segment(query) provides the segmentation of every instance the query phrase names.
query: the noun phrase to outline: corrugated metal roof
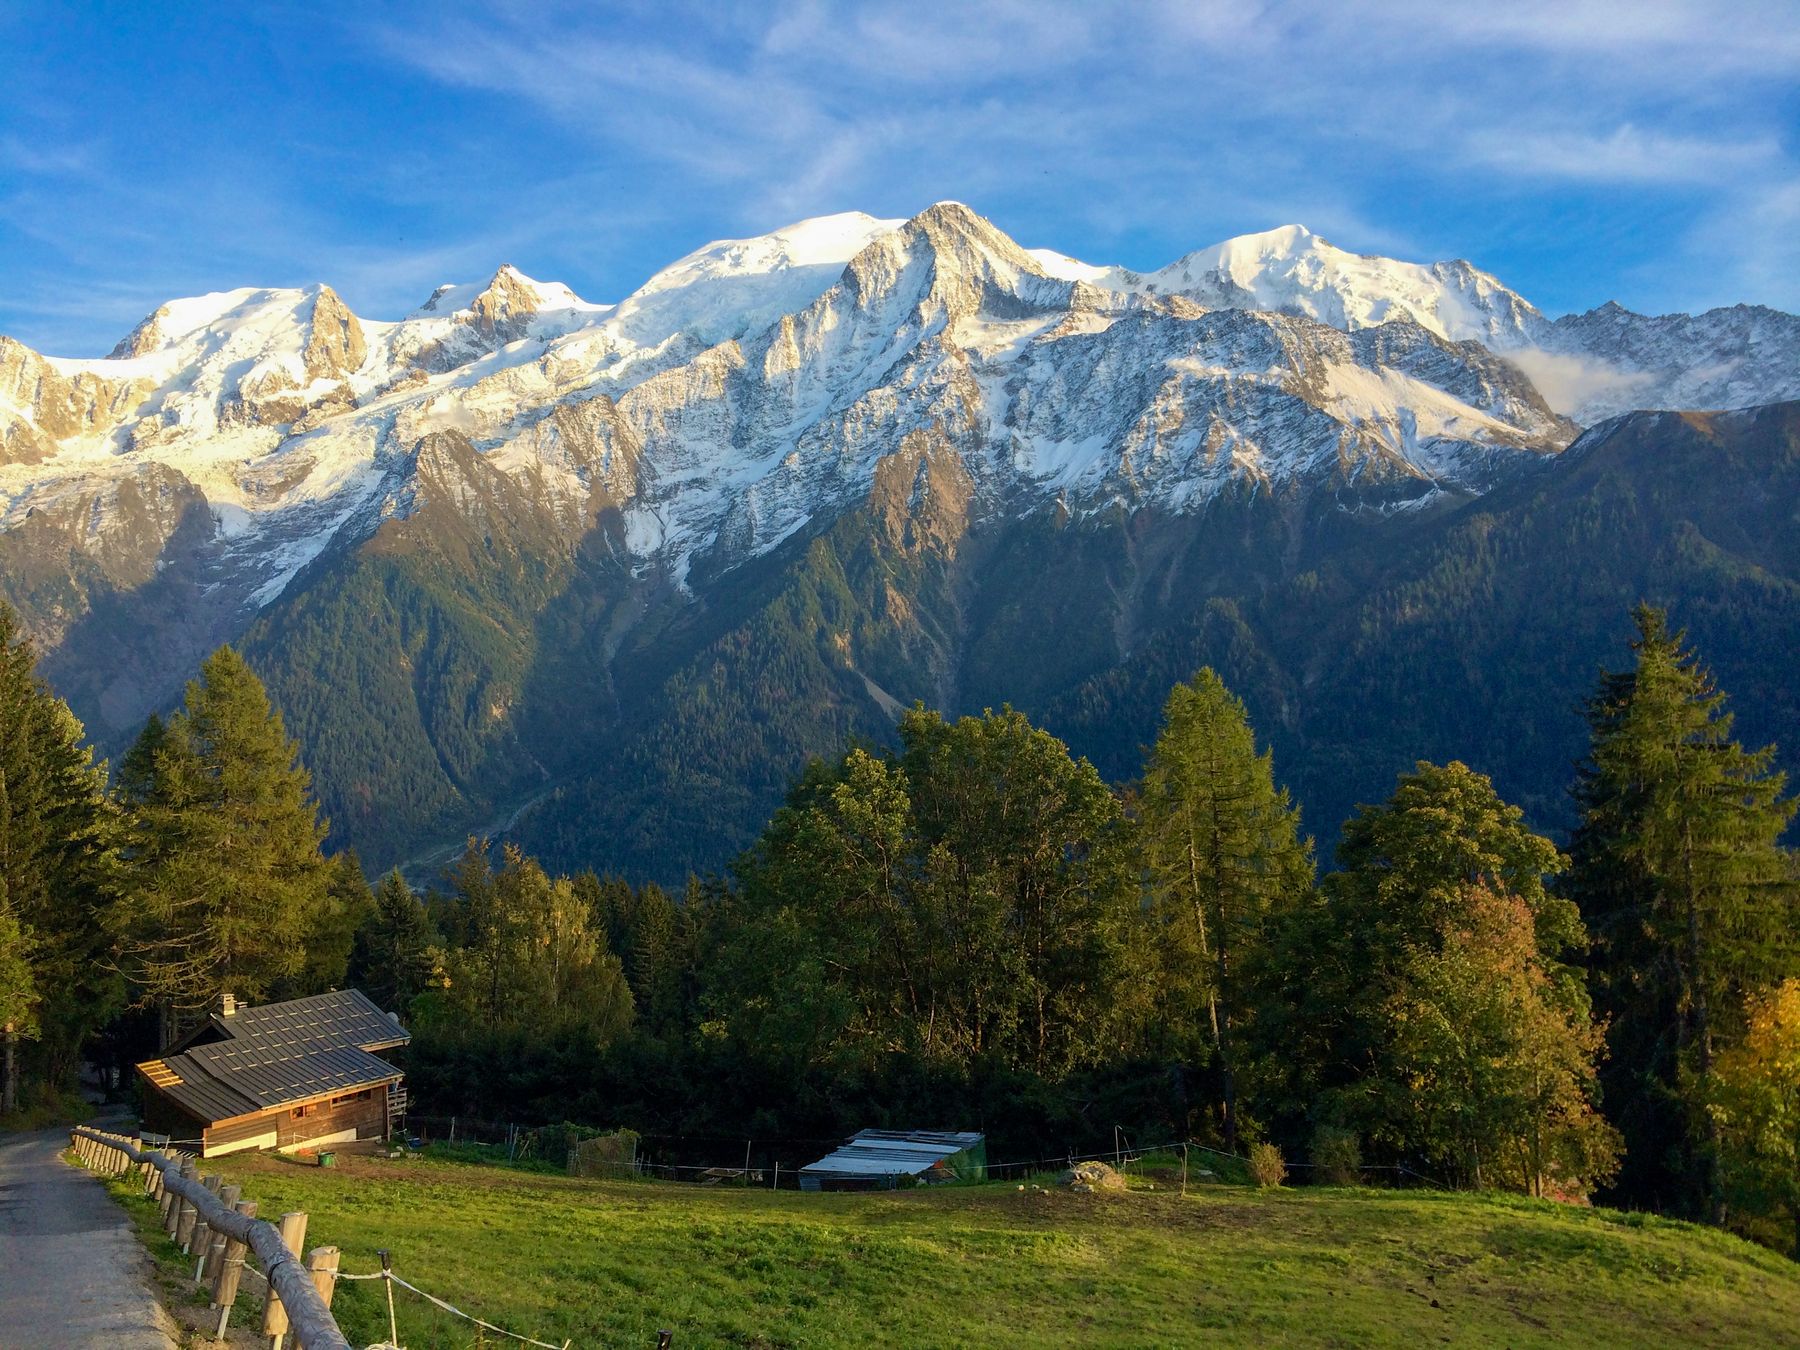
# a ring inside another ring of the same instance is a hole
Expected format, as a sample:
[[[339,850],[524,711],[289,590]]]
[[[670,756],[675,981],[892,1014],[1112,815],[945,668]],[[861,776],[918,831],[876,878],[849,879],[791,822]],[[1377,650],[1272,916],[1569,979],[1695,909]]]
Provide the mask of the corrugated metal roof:
[[[865,1130],[859,1133],[830,1155],[800,1169],[803,1173],[824,1175],[880,1177],[922,1174],[937,1163],[982,1143],[983,1135],[971,1132],[908,1131]]]
[[[205,1120],[218,1121],[400,1078],[400,1072],[368,1051],[408,1043],[410,1034],[357,990],[346,990],[213,1016],[213,1024],[227,1033],[226,1039],[193,1046],[184,1052],[137,1066],[153,1085]]]

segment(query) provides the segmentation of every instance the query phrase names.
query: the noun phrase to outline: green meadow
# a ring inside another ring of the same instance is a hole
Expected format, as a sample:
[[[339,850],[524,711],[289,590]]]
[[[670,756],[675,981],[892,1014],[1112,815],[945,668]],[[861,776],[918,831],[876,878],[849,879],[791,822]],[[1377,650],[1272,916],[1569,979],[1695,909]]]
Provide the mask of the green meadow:
[[[1415,1345],[1785,1345],[1800,1338],[1800,1265],[1717,1231],[1655,1218],[1511,1197],[1416,1191],[1202,1185],[1183,1196],[1169,1179],[1091,1195],[994,1183],[855,1196],[584,1180],[424,1158],[340,1157],[334,1170],[258,1156],[217,1164],[269,1218],[297,1208],[310,1214],[307,1245],[339,1245],[344,1271],[373,1271],[386,1247],[401,1277],[492,1323],[556,1345],[651,1347],[666,1328],[676,1347]],[[413,1349],[504,1343],[396,1288],[395,1314],[402,1343]],[[386,1339],[388,1308],[379,1282],[339,1283],[335,1311],[355,1344]],[[145,1241],[166,1257],[166,1239],[149,1232]]]

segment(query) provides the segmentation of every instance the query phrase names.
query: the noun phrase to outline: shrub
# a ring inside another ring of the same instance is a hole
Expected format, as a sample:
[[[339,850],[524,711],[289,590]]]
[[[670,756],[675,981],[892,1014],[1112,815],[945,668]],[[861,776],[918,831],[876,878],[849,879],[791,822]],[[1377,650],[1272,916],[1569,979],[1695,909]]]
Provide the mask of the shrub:
[[[1345,1186],[1360,1185],[1362,1162],[1358,1137],[1354,1131],[1331,1125],[1320,1125],[1315,1131],[1312,1147],[1312,1158],[1316,1179],[1323,1184]]]
[[[1274,1145],[1266,1142],[1252,1145],[1249,1155],[1250,1171],[1258,1186],[1264,1188],[1280,1187],[1286,1176],[1286,1168],[1279,1149]]]

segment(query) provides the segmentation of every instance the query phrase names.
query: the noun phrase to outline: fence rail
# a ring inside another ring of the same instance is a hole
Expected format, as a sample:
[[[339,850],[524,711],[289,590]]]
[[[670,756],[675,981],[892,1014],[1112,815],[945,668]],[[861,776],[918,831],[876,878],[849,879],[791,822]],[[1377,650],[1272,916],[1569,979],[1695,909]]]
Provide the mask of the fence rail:
[[[159,1202],[164,1229],[191,1255],[198,1255],[195,1283],[212,1278],[213,1305],[221,1312],[216,1336],[222,1336],[249,1250],[261,1263],[270,1290],[261,1327],[276,1350],[290,1331],[299,1350],[352,1350],[328,1307],[337,1276],[339,1251],[333,1247],[316,1247],[303,1265],[300,1256],[306,1222],[305,1213],[283,1214],[279,1226],[255,1217],[256,1203],[240,1199],[237,1187],[223,1186],[217,1176],[199,1177],[197,1157],[179,1149],[138,1147],[144,1141],[83,1126],[71,1130],[71,1146],[86,1167],[121,1178],[137,1171],[147,1194]]]

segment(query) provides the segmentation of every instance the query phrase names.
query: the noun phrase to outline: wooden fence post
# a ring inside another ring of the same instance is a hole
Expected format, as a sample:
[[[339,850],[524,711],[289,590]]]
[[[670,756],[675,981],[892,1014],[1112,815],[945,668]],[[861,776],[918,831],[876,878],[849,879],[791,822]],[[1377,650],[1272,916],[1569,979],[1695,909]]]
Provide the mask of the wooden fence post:
[[[193,1215],[193,1203],[178,1192],[171,1190],[172,1202],[165,1219],[165,1228],[178,1247],[182,1244],[184,1231],[191,1231]],[[181,1161],[178,1174],[182,1178],[197,1179],[197,1168],[191,1159],[184,1156]]]
[[[160,1220],[167,1232],[173,1229],[171,1210],[176,1204],[178,1199],[175,1192],[167,1184],[167,1169],[169,1162],[173,1161],[173,1156],[165,1152],[158,1164],[156,1180]]]
[[[201,1270],[204,1266],[210,1243],[210,1229],[204,1215],[200,1214],[196,1218],[189,1240],[184,1249],[191,1255],[197,1253],[199,1258],[196,1266],[195,1283],[199,1282]],[[220,1193],[223,1179],[215,1173],[202,1177],[202,1186],[215,1197]]]
[[[196,1269],[195,1284],[199,1286],[216,1279],[218,1271],[223,1263],[225,1251],[229,1240],[223,1231],[209,1229],[207,1246],[201,1253]],[[223,1209],[234,1210],[241,1195],[241,1187],[236,1185],[222,1185],[217,1192]]]
[[[193,1233],[196,1224],[199,1220],[198,1208],[193,1200],[184,1197],[175,1235],[176,1244],[185,1255],[190,1252]],[[199,1177],[198,1163],[190,1160],[183,1163],[181,1174],[185,1179],[198,1181]]]
[[[289,1320],[271,1277],[269,1283],[261,1330],[271,1338],[271,1350],[281,1350],[283,1338],[289,1327]],[[301,1252],[308,1216],[303,1212],[290,1212],[282,1216],[278,1225],[281,1238],[288,1251],[298,1258]],[[265,1275],[272,1276],[273,1271],[265,1270]]]
[[[331,1306],[339,1267],[340,1251],[336,1246],[320,1246],[312,1250],[307,1259],[307,1267],[317,1289],[328,1310]]]
[[[172,1239],[178,1227],[182,1207],[185,1202],[179,1192],[168,1184],[172,1179],[165,1168],[164,1177],[164,1188],[166,1203],[163,1212],[163,1221],[166,1232]],[[180,1175],[186,1161],[176,1154],[176,1176]]]
[[[223,1340],[229,1316],[236,1298],[246,1251],[246,1243],[229,1237],[217,1274],[213,1294],[213,1306],[219,1310],[219,1317],[214,1336],[214,1340]],[[255,1219],[257,1211],[257,1202],[240,1200],[235,1203],[236,1212],[248,1219]]]

